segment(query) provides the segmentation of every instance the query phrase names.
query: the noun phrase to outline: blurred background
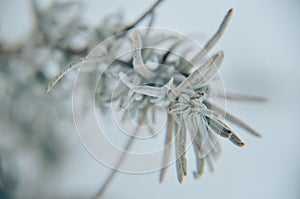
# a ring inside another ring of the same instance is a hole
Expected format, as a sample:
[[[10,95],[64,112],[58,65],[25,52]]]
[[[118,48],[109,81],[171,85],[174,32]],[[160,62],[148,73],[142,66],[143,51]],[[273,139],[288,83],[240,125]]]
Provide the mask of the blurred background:
[[[157,172],[139,175],[120,173],[108,189],[103,198],[222,198],[281,198],[300,199],[300,135],[299,131],[300,107],[300,72],[298,58],[300,51],[300,2],[296,0],[278,1],[280,0],[226,1],[166,0],[156,9],[155,26],[175,30],[191,36],[202,45],[217,29],[227,11],[232,7],[235,11],[231,23],[214,50],[225,50],[226,59],[221,71],[226,90],[238,93],[262,96],[269,100],[265,103],[227,102],[227,109],[244,120],[264,135],[260,140],[240,132],[247,145],[242,150],[222,140],[222,153],[216,165],[214,174],[207,171],[200,180],[195,181],[189,172],[184,184],[178,184],[174,168],[170,168],[164,183],[159,185]],[[100,164],[84,149],[78,137],[72,120],[71,95],[72,75],[68,76],[59,87],[50,94],[44,94],[44,88],[50,78],[58,72],[61,67],[78,57],[84,55],[98,43],[96,38],[88,47],[84,49],[89,34],[82,34],[86,27],[104,27],[103,19],[113,13],[123,13],[125,23],[133,20],[154,1],[127,0],[107,1],[82,1],[78,7],[67,9],[72,13],[80,13],[75,24],[67,31],[61,33],[64,37],[58,39],[44,33],[61,30],[57,22],[49,22],[46,18],[39,21],[46,27],[37,26],[37,16],[41,17],[45,10],[38,15],[33,10],[29,0],[10,1],[0,0],[0,36],[1,58],[0,97],[1,101],[0,112],[0,198],[91,198],[102,184],[110,169]],[[39,7],[48,8],[51,1],[39,1]],[[69,36],[76,31],[80,31],[79,38]],[[53,52],[49,49],[53,43],[59,47]],[[57,29],[48,30],[50,24],[57,25]],[[55,13],[58,20],[68,19]],[[31,33],[37,27],[40,33]],[[22,53],[18,53],[22,42]],[[32,44],[39,44],[39,48],[35,48]],[[73,44],[67,47],[64,42]]]

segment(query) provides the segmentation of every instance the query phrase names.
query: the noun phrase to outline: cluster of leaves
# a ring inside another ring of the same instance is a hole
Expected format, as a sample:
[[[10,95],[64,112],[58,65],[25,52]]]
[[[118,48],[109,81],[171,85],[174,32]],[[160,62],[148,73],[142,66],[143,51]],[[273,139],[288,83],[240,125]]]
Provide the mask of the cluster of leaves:
[[[186,41],[174,34],[161,34],[151,28],[131,30],[135,25],[128,26],[116,32],[118,35],[94,49],[92,53],[73,63],[59,73],[48,85],[46,89],[48,93],[58,81],[77,66],[90,67],[93,72],[97,71],[101,73],[100,85],[97,89],[96,101],[100,108],[114,102],[119,103],[119,108],[124,110],[123,120],[128,119],[133,116],[141,126],[145,121],[147,113],[153,116],[159,114],[152,107],[158,104],[165,109],[167,114],[166,144],[160,177],[160,182],[164,178],[170,153],[170,142],[175,139],[176,163],[178,182],[183,183],[183,177],[187,174],[186,146],[187,138],[190,134],[195,154],[197,168],[194,174],[194,178],[199,178],[203,172],[204,163],[207,162],[209,167],[213,171],[212,159],[216,159],[220,152],[220,147],[216,136],[220,136],[228,139],[234,144],[240,147],[245,146],[243,142],[224,121],[226,120],[240,127],[255,136],[260,136],[255,130],[242,121],[211,102],[211,97],[218,97],[239,100],[262,101],[261,98],[247,96],[213,93],[210,88],[211,81],[219,71],[224,58],[224,51],[218,52],[209,57],[209,53],[224,32],[233,13],[233,9],[230,9],[225,17],[218,30],[209,41],[205,44],[203,49],[194,54],[193,46],[186,46]],[[116,170],[111,173],[104,185],[99,191],[96,198],[100,197],[124,159],[126,154],[123,154],[115,166]],[[131,147],[134,138],[138,131],[139,126],[124,148],[126,152]],[[127,49],[127,56],[118,57],[119,52]],[[159,1],[145,13],[150,14]],[[173,56],[180,51],[181,56]],[[156,49],[166,49],[165,51]]]
[[[156,109],[150,109],[154,104],[165,108],[167,115],[166,143],[160,176],[160,182],[164,178],[170,154],[170,143],[174,138],[175,144],[177,177],[179,182],[183,182],[183,178],[187,173],[186,147],[187,137],[191,136],[197,167],[193,177],[199,178],[203,172],[204,163],[207,162],[209,167],[213,169],[212,160],[217,158],[220,152],[217,136],[225,137],[240,148],[245,144],[224,121],[229,121],[254,135],[259,136],[257,132],[236,117],[228,113],[211,102],[211,97],[224,97],[224,95],[212,92],[210,85],[211,81],[219,71],[224,58],[224,51],[208,55],[223,33],[232,15],[233,9],[229,10],[216,34],[208,41],[200,51],[195,52],[193,46],[187,46],[185,40],[173,34],[162,34],[150,28],[141,30],[133,30],[146,16],[150,16],[148,27],[152,25],[155,9],[162,0],[157,0],[139,17],[130,24],[124,24],[121,15],[108,16],[98,27],[89,27],[81,21],[77,10],[78,4],[67,2],[62,3],[54,2],[46,8],[40,8],[36,2],[32,0],[32,6],[35,19],[35,25],[32,32],[27,40],[13,48],[2,45],[0,49],[1,69],[0,68],[1,101],[5,105],[0,108],[2,121],[12,121],[18,129],[18,136],[30,147],[36,147],[41,154],[42,160],[52,164],[62,156],[62,141],[59,135],[62,130],[59,124],[68,123],[71,118],[71,109],[65,107],[68,102],[67,97],[72,93],[67,91],[71,84],[70,79],[64,77],[64,82],[48,95],[41,88],[49,81],[46,92],[50,91],[68,72],[79,66],[89,66],[102,74],[96,97],[100,110],[112,102],[117,102],[120,109],[126,110],[123,117],[125,121],[130,116],[126,114],[131,113],[141,126],[145,122],[146,114],[157,115]],[[113,177],[125,157],[123,154],[117,163],[116,167],[94,198],[99,198]],[[117,34],[111,42],[94,50],[94,55],[84,56],[103,40]],[[233,99],[260,100],[260,98],[245,97],[237,95],[228,96]],[[130,47],[128,55],[121,57],[117,56],[120,51]],[[134,135],[125,146],[125,150],[129,149],[133,143]],[[0,174],[0,187],[7,184],[3,182],[4,177]],[[58,73],[53,79],[50,77]],[[156,46],[148,49],[147,46]],[[182,56],[176,56],[178,52]],[[87,83],[87,89],[91,88]]]

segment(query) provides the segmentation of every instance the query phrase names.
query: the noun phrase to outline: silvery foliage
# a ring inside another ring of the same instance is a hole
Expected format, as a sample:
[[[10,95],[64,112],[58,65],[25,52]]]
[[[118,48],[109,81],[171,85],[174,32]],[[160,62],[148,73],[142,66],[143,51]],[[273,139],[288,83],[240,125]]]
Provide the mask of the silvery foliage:
[[[226,138],[238,147],[244,146],[244,142],[238,136],[225,122],[226,120],[240,127],[255,136],[260,136],[257,132],[239,119],[214,104],[210,100],[212,96],[224,98],[225,95],[211,92],[210,83],[218,72],[224,59],[224,52],[221,51],[208,56],[209,52],[222,35],[233,13],[233,9],[230,9],[224,19],[219,29],[205,45],[201,51],[189,56],[193,50],[190,46],[184,46],[185,42],[174,35],[152,34],[151,29],[145,31],[133,30],[126,32],[118,31],[119,35],[115,36],[114,40],[106,46],[102,46],[97,57],[90,56],[84,57],[72,64],[62,71],[48,84],[46,91],[49,92],[55,84],[70,71],[79,66],[88,67],[93,66],[94,70],[101,73],[100,85],[97,89],[96,100],[100,109],[117,100],[120,108],[129,111],[124,111],[124,121],[133,115],[142,126],[146,113],[155,116],[155,109],[148,108],[158,104],[166,109],[167,114],[166,145],[175,139],[176,167],[178,180],[181,184],[187,172],[186,145],[188,135],[192,140],[197,167],[194,173],[194,178],[199,178],[203,172],[205,161],[213,171],[213,165],[212,161],[216,159],[220,153],[220,147],[217,136]],[[133,48],[129,56],[112,60],[123,46],[129,44]],[[236,95],[228,95],[227,98],[237,100],[262,101],[262,98]],[[158,48],[169,49],[168,52],[144,48],[149,42],[157,44]],[[99,198],[114,175],[115,169],[98,193],[95,198]],[[162,165],[166,165],[170,154],[170,148],[166,146]],[[174,49],[180,49],[185,58],[171,55]],[[159,180],[162,181],[165,175],[166,167],[162,167]],[[115,168],[118,169],[124,158],[122,155]],[[133,140],[129,140],[125,148],[129,149]],[[111,88],[112,82],[119,82],[117,87]],[[130,30],[128,27],[121,30]],[[104,67],[109,64],[108,68]]]
[[[149,113],[155,117],[155,109],[148,108],[158,104],[166,109],[167,114],[166,145],[175,139],[176,167],[178,181],[183,183],[183,177],[187,174],[186,143],[189,135],[191,137],[197,166],[193,176],[198,179],[203,172],[205,161],[213,171],[213,162],[220,153],[219,136],[226,138],[239,147],[245,144],[224,121],[233,123],[256,136],[260,136],[257,132],[240,120],[214,104],[210,100],[211,96],[237,100],[261,101],[261,98],[236,95],[224,95],[216,93],[212,93],[210,83],[218,72],[224,59],[224,51],[208,54],[223,33],[231,17],[233,10],[229,11],[215,35],[204,45],[203,50],[194,54],[192,46],[186,46],[184,41],[173,35],[154,35],[150,32],[128,31],[132,29],[147,16],[151,16],[149,26],[151,26],[154,15],[154,9],[162,0],[158,0],[151,7],[132,23],[126,25],[122,21],[122,15],[109,16],[97,27],[92,28],[82,23],[74,5],[68,2],[62,3],[55,2],[43,10],[33,1],[33,8],[36,21],[34,29],[27,40],[15,48],[7,48],[1,45],[1,67],[0,71],[1,101],[4,105],[0,107],[2,121],[13,121],[22,140],[26,140],[29,146],[39,148],[46,160],[50,157],[51,162],[61,156],[61,140],[58,135],[62,131],[60,124],[66,123],[71,117],[70,110],[66,108],[67,98],[71,93],[69,89],[72,81],[67,78],[63,78],[67,73],[77,67],[94,60],[96,66],[107,65],[106,61],[113,57],[126,41],[132,48],[132,52],[129,57],[117,59],[104,71],[100,66],[94,69],[103,73],[101,81],[97,90],[96,101],[100,111],[104,111],[108,104],[112,101],[118,102],[121,109],[130,110],[141,125],[144,121],[145,115]],[[108,45],[101,56],[93,58],[83,56],[104,39],[115,34],[119,34],[116,40]],[[169,50],[167,52],[150,49],[142,49],[150,42]],[[50,82],[46,88],[47,93],[62,79],[62,82],[51,93],[46,95],[40,89],[46,82]],[[115,169],[95,197],[99,198],[114,175]],[[165,148],[162,166],[167,164],[170,153],[170,146]],[[163,181],[167,167],[162,167],[159,181]],[[182,57],[171,55],[175,49],[181,51]],[[110,88],[111,83],[120,80],[117,88]],[[128,118],[129,111],[125,111],[124,120]],[[50,80],[57,71],[61,71],[54,79]],[[0,174],[1,179],[10,179],[5,175]],[[130,148],[132,141],[130,140],[125,148]],[[117,169],[122,162],[123,155],[118,162]],[[68,68],[60,69],[66,64]],[[87,82],[86,88],[90,88]]]

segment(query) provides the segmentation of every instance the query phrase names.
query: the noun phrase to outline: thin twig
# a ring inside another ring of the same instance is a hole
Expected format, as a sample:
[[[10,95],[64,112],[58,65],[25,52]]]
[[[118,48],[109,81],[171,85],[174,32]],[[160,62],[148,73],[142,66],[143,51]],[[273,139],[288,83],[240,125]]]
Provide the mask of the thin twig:
[[[131,147],[133,143],[135,138],[139,132],[140,128],[142,124],[146,119],[147,117],[147,113],[149,110],[149,106],[147,106],[144,110],[142,115],[139,120],[138,125],[135,130],[133,134],[128,141],[123,151],[114,168],[109,175],[102,186],[97,193],[93,199],[100,199],[101,197],[104,193],[106,189],[109,185],[113,179],[115,175],[119,169],[124,160],[126,156],[126,154]]]
[[[153,12],[153,10],[164,0],[158,0],[152,4],[149,8],[147,8],[145,12],[141,14],[138,18],[133,21],[133,22],[126,25],[118,31],[117,30],[117,34],[122,32],[127,31],[133,28],[139,23],[147,16]]]

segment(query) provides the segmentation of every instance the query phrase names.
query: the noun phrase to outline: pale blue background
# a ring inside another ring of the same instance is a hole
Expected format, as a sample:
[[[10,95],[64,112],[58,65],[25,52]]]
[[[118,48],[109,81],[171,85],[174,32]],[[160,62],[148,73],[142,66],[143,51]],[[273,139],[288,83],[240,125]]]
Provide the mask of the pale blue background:
[[[182,186],[177,183],[174,167],[169,169],[165,183],[161,185],[158,181],[158,173],[153,173],[142,175],[119,174],[103,198],[200,198],[263,199],[267,198],[280,199],[284,198],[295,199],[300,198],[300,128],[300,67],[299,63],[300,47],[300,2],[296,0],[281,1],[277,0],[228,1],[166,0],[157,10],[156,26],[173,29],[185,33],[199,35],[199,41],[203,41],[214,33],[229,8],[234,7],[235,12],[231,23],[215,50],[221,49],[225,50],[227,57],[222,69],[223,79],[227,90],[231,91],[265,96],[270,100],[264,104],[228,103],[228,109],[245,120],[263,134],[263,139],[257,139],[243,133],[239,133],[247,143],[246,149],[239,149],[225,141],[222,144],[223,152],[216,166],[216,171],[212,174],[207,171],[200,181],[194,181],[190,170],[189,175]],[[84,195],[92,195],[101,184],[103,177],[109,170],[98,163],[85,151],[78,140],[74,130],[73,149],[65,166],[61,168],[64,173],[55,175],[48,181],[54,185],[48,189],[50,194],[52,189],[59,195],[77,194]],[[0,34],[10,41],[21,38],[31,27],[27,25],[30,18],[30,11],[26,0],[16,1],[0,0]],[[151,1],[130,0],[124,1],[96,1],[88,0],[86,8],[88,12],[85,18],[94,24],[106,14],[116,11],[120,8],[125,10],[126,20],[134,19]]]

